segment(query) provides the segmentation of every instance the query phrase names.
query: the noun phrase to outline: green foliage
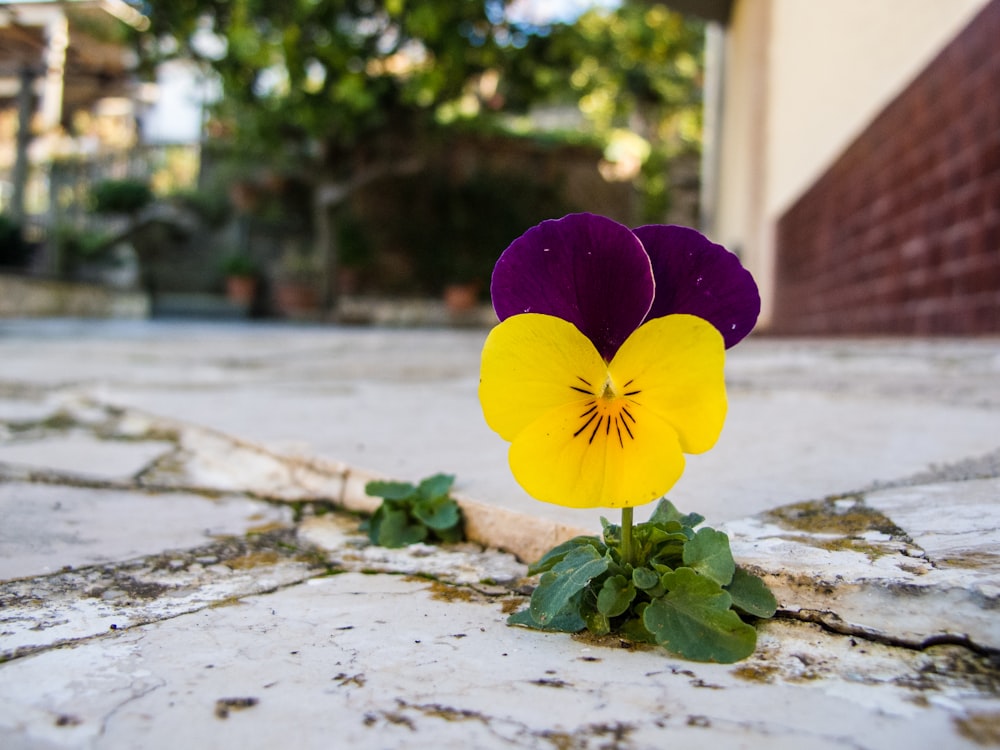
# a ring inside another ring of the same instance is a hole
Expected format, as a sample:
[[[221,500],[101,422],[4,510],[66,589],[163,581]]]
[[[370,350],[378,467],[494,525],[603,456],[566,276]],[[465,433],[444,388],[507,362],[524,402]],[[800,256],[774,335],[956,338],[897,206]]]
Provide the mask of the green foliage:
[[[246,254],[241,252],[233,252],[223,258],[221,265],[222,272],[225,276],[238,277],[255,277],[260,271],[258,265],[253,259]]]
[[[641,221],[661,222],[671,204],[668,163],[679,154],[698,154],[702,135],[703,22],[647,0],[625,0],[615,9],[593,8],[572,24],[555,24],[548,34],[529,37],[524,57],[512,61],[507,80],[507,96],[512,102],[521,101],[525,107],[543,101],[576,106],[590,130],[611,145],[618,129],[628,130],[645,143],[641,169],[632,181],[639,193]]]
[[[358,218],[352,214],[348,213],[340,217],[336,223],[339,253],[339,261],[342,266],[352,268],[362,268],[371,262],[373,253],[371,242],[365,232],[364,226]]]
[[[143,9],[151,24],[138,49],[146,69],[166,57],[188,57],[200,63],[222,86],[209,129],[228,143],[238,142],[241,155],[276,163],[309,163],[313,175],[334,172],[340,180],[381,163],[393,163],[422,150],[423,136],[437,123],[464,123],[482,127],[501,121],[509,125],[537,105],[576,108],[586,123],[587,136],[606,146],[616,129],[633,129],[650,148],[639,180],[648,219],[659,220],[669,200],[662,160],[682,151],[697,150],[700,141],[703,23],[646,0],[624,0],[616,9],[592,9],[573,22],[537,26],[512,20],[507,12],[511,0],[440,0],[364,2],[345,0],[273,3],[260,0],[147,0]],[[578,138],[582,128],[575,122],[561,126]]]
[[[175,192],[169,197],[174,201],[194,212],[208,227],[221,228],[229,218],[231,213],[228,196],[221,190],[194,189]]]
[[[105,180],[97,183],[92,189],[91,194],[93,209],[96,213],[134,213],[153,201],[154,196],[149,186],[145,181],[129,179]]]
[[[0,267],[22,267],[26,265],[31,255],[31,247],[23,238],[21,226],[5,215],[0,214]]]
[[[401,244],[411,249],[414,255],[417,280],[424,291],[437,294],[445,284],[475,282],[487,287],[497,256],[523,229],[549,218],[567,213],[567,208],[561,201],[554,186],[545,185],[529,175],[520,175],[493,169],[483,169],[463,179],[457,179],[436,169],[407,183],[404,213],[398,222]]]
[[[701,75],[704,24],[700,21],[669,10],[665,5],[639,0],[624,0],[617,9],[593,8],[571,24],[555,24],[548,34],[529,37],[525,57],[515,70],[528,98],[575,102],[595,132],[607,133],[616,127],[629,126],[651,142],[663,142],[671,152],[697,143],[700,133]]]
[[[435,106],[463,95],[467,83],[496,62],[502,51],[496,33],[506,24],[492,21],[482,0],[426,0],[420,3],[335,0],[275,3],[258,0],[151,0],[145,5],[152,29],[142,51],[147,64],[168,56],[186,55],[200,61],[219,76],[224,94],[216,113],[231,135],[248,136],[279,150],[293,141],[298,146],[323,142],[326,153],[341,153],[386,132],[403,135],[418,122],[433,120]],[[206,30],[225,44],[205,45]]]
[[[777,603],[763,580],[735,565],[726,534],[709,528],[695,529],[704,519],[696,514],[682,515],[668,500],[662,499],[649,521],[633,528],[634,564],[622,559],[619,527],[604,521],[604,541],[593,537],[576,537],[552,549],[528,570],[531,575],[542,574],[528,608],[512,615],[507,622],[536,629],[578,632],[585,629],[598,636],[615,632],[631,640],[658,644],[672,653],[692,660],[732,663],[752,654],[756,644],[756,628],[742,618],[770,618],[776,610]]]
[[[674,653],[693,660],[726,663],[738,661],[752,654],[756,644],[756,632],[753,627],[743,622],[731,608],[731,597],[718,583],[697,573],[692,569],[683,567],[664,575],[660,580],[667,594],[656,598],[643,611],[642,620],[645,627],[653,636],[657,643]]]
[[[396,481],[371,481],[366,486],[366,494],[383,498],[383,502],[368,522],[368,535],[372,543],[384,547],[397,548],[420,542],[457,542],[465,538],[460,507],[449,495],[454,479],[452,475],[436,474],[421,481],[419,485]]]
[[[82,260],[93,260],[101,256],[108,248],[111,237],[107,233],[97,230],[84,228],[82,229],[66,224],[57,227],[55,231],[55,243],[61,257],[66,259],[70,262]]]

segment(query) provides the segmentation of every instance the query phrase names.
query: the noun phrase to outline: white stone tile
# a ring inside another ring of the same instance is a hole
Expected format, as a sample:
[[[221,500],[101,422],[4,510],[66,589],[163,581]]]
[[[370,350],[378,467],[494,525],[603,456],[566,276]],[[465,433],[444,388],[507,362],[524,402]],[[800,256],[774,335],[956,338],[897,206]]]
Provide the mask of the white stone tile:
[[[43,469],[74,474],[89,478],[113,480],[127,479],[135,476],[157,459],[169,453],[175,447],[172,443],[157,441],[127,442],[104,440],[89,434],[75,433],[55,434],[46,437],[0,444],[0,462],[33,469]]]
[[[178,492],[159,493],[11,482],[0,482],[0,580],[52,573],[66,567],[118,561],[167,550],[198,546],[217,535],[244,534],[252,528],[275,522],[291,521],[291,509],[235,496],[210,497]]]
[[[233,746],[263,748],[292,744],[301,749],[341,746],[363,750],[388,747],[505,748],[597,747],[616,742],[622,747],[863,748],[893,750],[902,747],[976,748],[959,734],[959,722],[973,710],[996,711],[996,699],[974,683],[947,672],[952,653],[923,654],[831,637],[810,626],[777,623],[764,629],[758,654],[747,664],[726,666],[680,662],[659,651],[599,647],[570,637],[507,627],[498,605],[432,599],[429,584],[393,576],[343,574],[244,601],[236,606],[211,609],[0,665],[0,740],[5,745],[168,748]]]

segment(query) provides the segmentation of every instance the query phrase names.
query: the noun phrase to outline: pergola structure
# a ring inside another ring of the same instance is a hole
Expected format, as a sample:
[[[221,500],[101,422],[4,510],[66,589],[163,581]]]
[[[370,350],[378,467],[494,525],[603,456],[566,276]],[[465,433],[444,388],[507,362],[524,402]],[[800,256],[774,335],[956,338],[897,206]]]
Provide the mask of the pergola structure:
[[[10,171],[10,199],[5,201],[8,213],[17,221],[23,218],[29,159],[42,161],[51,156],[59,139],[67,132],[76,112],[91,110],[99,100],[127,96],[133,92],[132,71],[135,64],[134,53],[123,41],[129,28],[142,30],[149,21],[122,0],[32,0],[16,2],[0,0],[0,136],[0,171]]]

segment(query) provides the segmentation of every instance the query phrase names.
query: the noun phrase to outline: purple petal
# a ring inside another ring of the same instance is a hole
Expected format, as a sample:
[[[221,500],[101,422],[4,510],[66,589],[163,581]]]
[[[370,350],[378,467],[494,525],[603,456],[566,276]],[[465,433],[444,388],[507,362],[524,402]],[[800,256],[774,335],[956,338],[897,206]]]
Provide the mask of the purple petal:
[[[727,349],[741,340],[753,329],[760,311],[760,298],[754,278],[741,264],[737,256],[711,241],[695,230],[681,226],[647,225],[634,230],[635,235],[641,240],[651,258],[656,286],[656,295],[647,319],[678,313],[694,314],[713,324],[723,335]]]
[[[497,262],[492,276],[491,291],[494,308],[500,320],[527,312],[552,315],[569,321],[591,340],[604,358],[609,361],[623,342],[643,322],[653,300],[654,286],[649,257],[636,237],[627,227],[605,217],[582,213],[543,222],[524,233],[507,248]]]

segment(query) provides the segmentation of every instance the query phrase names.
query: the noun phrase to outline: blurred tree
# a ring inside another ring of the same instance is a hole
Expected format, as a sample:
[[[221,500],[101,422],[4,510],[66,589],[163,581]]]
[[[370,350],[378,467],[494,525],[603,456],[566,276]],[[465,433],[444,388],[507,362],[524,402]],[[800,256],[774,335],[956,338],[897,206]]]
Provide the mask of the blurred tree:
[[[515,58],[507,77],[511,95],[536,106],[542,101],[574,103],[597,138],[608,146],[608,155],[621,164],[620,176],[634,179],[645,200],[643,220],[662,221],[669,200],[666,164],[681,153],[698,154],[701,142],[704,22],[669,10],[666,6],[645,0],[624,0],[617,8],[594,7],[570,24],[554,24],[543,33],[528,36],[524,54]],[[642,165],[637,174],[629,170]]]
[[[356,188],[384,176],[420,170],[423,138],[440,122],[525,110],[542,101],[581,108],[598,138],[609,139],[618,127],[636,129],[644,143],[679,145],[697,141],[701,28],[662,8],[639,0],[626,0],[617,11],[590,11],[572,23],[518,21],[510,0],[145,0],[139,3],[152,22],[141,48],[147,64],[178,55],[199,61],[218,75],[223,91],[215,112],[217,127],[236,142],[247,158],[309,165],[304,172],[314,180],[314,228],[329,280],[336,277],[332,213]]]
[[[423,0],[419,3],[396,0],[150,0],[142,5],[151,23],[141,51],[147,64],[179,55],[199,61],[219,75],[223,94],[216,108],[216,123],[248,158],[310,166],[304,172],[314,178],[314,218],[318,249],[325,254],[326,279],[335,278],[336,253],[330,249],[335,239],[331,214],[356,188],[386,175],[413,172],[421,167],[421,139],[433,123],[437,107],[475,92],[478,78],[498,67],[513,48],[510,42],[521,32],[503,17],[504,0]]]

